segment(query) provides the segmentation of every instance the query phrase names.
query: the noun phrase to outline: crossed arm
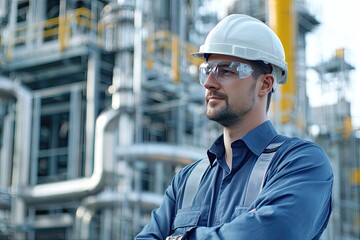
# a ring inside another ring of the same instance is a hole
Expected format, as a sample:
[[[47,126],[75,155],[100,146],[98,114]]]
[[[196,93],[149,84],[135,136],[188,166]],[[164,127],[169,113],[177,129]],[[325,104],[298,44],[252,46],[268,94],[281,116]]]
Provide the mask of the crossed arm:
[[[280,164],[269,169],[266,179],[266,183],[263,190],[249,210],[236,216],[233,220],[227,223],[212,227],[192,225],[194,226],[186,226],[182,239],[265,239],[319,239],[327,223],[331,210],[331,194],[333,178],[331,168],[326,156],[321,150],[315,147],[309,151],[304,151],[300,148],[286,156],[287,161],[285,161]],[[153,211],[151,221],[135,239],[164,239],[173,234],[173,223],[176,216],[176,196],[181,195],[179,191],[182,185],[182,181],[179,176],[175,176],[174,180],[166,191],[164,200],[159,209]]]

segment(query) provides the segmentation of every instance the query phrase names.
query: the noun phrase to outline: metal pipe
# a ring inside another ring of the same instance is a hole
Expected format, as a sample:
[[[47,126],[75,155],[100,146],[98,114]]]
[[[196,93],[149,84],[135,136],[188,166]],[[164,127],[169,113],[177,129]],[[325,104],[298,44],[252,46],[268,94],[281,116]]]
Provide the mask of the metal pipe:
[[[27,184],[29,173],[30,152],[31,126],[32,96],[31,92],[17,81],[12,81],[0,76],[0,93],[13,95],[17,99],[16,108],[16,123],[14,147],[14,153],[12,160],[13,160],[12,165],[13,170],[12,175],[12,187],[15,192],[19,186],[23,186]],[[23,225],[25,218],[25,204],[22,199],[15,197],[11,203],[11,208],[12,210],[10,223],[16,225]],[[23,233],[16,233],[15,239],[24,239]]]
[[[144,207],[148,209],[152,209],[159,206],[163,200],[163,194],[159,194],[150,192],[142,192],[140,193],[132,191],[129,191],[126,195],[122,193],[116,192],[112,192],[108,191],[102,193],[97,196],[89,196],[83,200],[79,209],[88,209],[105,208],[114,207],[114,205],[120,206],[125,199],[131,204],[136,204],[141,203]]]
[[[138,159],[160,161],[165,161],[178,163],[187,164],[200,159],[204,157],[206,150],[202,150],[198,148],[194,148],[187,146],[182,146],[167,144],[146,143],[142,144],[134,144],[125,148],[119,147],[115,150],[118,157],[125,157]]]
[[[143,22],[142,4],[143,4],[141,0],[135,0],[134,21],[134,46],[133,83],[134,104],[135,108],[135,124],[134,122],[135,128],[135,142],[141,142],[143,138],[142,131],[143,133],[142,127],[143,118],[142,120],[143,113],[142,96],[142,90],[143,66],[143,40],[142,36],[143,26],[142,22]]]
[[[0,189],[5,189],[9,187],[11,182],[10,179],[11,175],[10,171],[11,167],[11,158],[13,150],[13,142],[8,140],[10,139],[14,139],[14,134],[13,136],[14,128],[15,114],[14,110],[13,110],[9,108],[9,112],[5,115],[4,119],[3,132],[2,136],[0,136],[0,139],[2,143],[2,146],[0,146]],[[1,101],[1,96],[0,98],[0,103]]]
[[[6,17],[8,8],[8,3],[10,2],[6,1],[0,1],[0,19],[2,19]]]
[[[94,158],[94,133],[96,117],[99,109],[98,97],[99,93],[98,92],[100,76],[100,52],[96,49],[91,49],[88,61],[86,95],[86,138],[85,142],[86,150],[85,154],[86,158],[85,165],[85,175],[88,176],[93,172],[92,166],[93,167],[92,161]]]
[[[107,131],[113,132],[115,124],[112,124],[117,118],[119,112],[111,108],[101,113],[96,122],[95,139],[94,162],[94,169],[92,175],[88,177],[66,181],[36,185],[32,187],[26,187],[19,192],[19,194],[27,203],[36,203],[54,201],[59,201],[65,199],[75,199],[83,197],[96,192],[104,185],[107,172],[111,172],[113,170],[110,166],[105,164],[104,157],[104,147],[105,141],[103,140]]]

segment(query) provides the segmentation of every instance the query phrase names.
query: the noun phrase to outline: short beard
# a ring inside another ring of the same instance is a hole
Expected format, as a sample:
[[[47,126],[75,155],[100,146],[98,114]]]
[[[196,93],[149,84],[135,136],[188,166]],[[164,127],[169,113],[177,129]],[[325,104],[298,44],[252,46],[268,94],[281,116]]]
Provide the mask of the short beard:
[[[231,109],[226,99],[226,107],[215,113],[211,114],[207,114],[208,119],[219,123],[221,125],[225,127],[229,127],[238,121],[239,116]]]
[[[231,108],[227,98],[223,99],[225,100],[225,107],[217,112],[210,114],[207,111],[207,116],[209,120],[212,120],[217,122],[224,127],[229,127],[237,123],[242,120],[245,115],[251,111],[255,103],[255,96],[254,94],[256,85],[256,81],[254,81],[254,83],[251,88],[249,94],[250,102],[244,106],[241,107],[241,110],[235,111]]]

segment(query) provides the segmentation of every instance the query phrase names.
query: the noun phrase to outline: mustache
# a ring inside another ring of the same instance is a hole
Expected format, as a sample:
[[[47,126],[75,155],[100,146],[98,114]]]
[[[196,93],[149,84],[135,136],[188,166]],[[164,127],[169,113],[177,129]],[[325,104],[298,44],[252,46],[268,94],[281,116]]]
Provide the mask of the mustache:
[[[211,97],[215,97],[222,98],[226,99],[227,97],[225,94],[217,91],[208,91],[206,95],[206,99],[207,99]]]

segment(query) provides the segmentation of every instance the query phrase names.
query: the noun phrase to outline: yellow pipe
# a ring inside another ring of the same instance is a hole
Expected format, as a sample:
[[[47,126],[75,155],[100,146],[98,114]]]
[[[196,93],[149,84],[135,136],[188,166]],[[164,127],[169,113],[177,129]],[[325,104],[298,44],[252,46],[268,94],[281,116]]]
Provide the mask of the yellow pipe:
[[[180,64],[179,57],[179,39],[176,35],[172,35],[171,49],[172,57],[171,62],[172,76],[174,80],[175,83],[179,83],[180,79],[180,75],[179,64]]]
[[[153,60],[154,48],[153,44],[154,42],[152,38],[148,38],[146,46],[147,47],[147,51],[149,56],[147,59],[147,68],[149,69],[153,69]]]
[[[60,16],[59,19],[58,37],[59,41],[59,51],[64,51],[65,47],[65,43],[66,33],[65,34],[66,28],[66,17],[64,16]]]
[[[350,179],[351,184],[356,185],[360,185],[360,168],[353,168],[351,172]]]
[[[269,25],[279,37],[283,44],[285,50],[286,60],[288,64],[288,79],[286,84],[280,86],[280,105],[281,113],[280,120],[282,124],[289,123],[292,119],[295,113],[296,85],[295,65],[296,61],[296,16],[294,12],[293,1],[291,0],[269,0]]]

